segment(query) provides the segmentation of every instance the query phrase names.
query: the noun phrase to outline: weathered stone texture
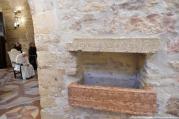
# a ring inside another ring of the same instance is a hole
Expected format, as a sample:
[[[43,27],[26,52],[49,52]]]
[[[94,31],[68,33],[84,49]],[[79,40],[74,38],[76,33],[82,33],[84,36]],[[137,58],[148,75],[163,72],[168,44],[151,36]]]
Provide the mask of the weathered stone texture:
[[[168,48],[169,52],[179,52],[179,38],[178,40],[170,41],[168,44]]]
[[[68,44],[67,47],[68,50],[73,52],[77,51],[90,52],[109,52],[124,53],[128,52],[129,53],[154,53],[158,51],[159,51],[160,45],[160,40],[156,38],[122,38],[108,37],[110,38],[102,37],[98,37],[100,38],[94,37],[96,38],[75,38],[73,42]]]
[[[179,116],[179,99],[174,97],[173,97],[169,99],[167,107],[167,113],[174,115]]]
[[[153,115],[156,111],[156,96],[155,92],[151,89],[150,88],[142,89],[134,90],[136,89],[127,89],[106,87],[96,86],[86,86],[79,84],[74,83],[70,85],[68,89],[69,91],[69,104],[73,106],[77,106],[102,110],[117,112],[121,112],[125,113],[141,115]]]
[[[74,39],[81,36],[86,38],[100,36],[107,37],[111,36],[132,37],[157,37],[162,40],[160,49],[156,54],[147,56],[146,63],[143,70],[147,83],[153,85],[157,93],[158,113],[154,116],[166,116],[166,105],[168,100],[178,89],[178,82],[175,76],[178,72],[175,64],[171,66],[171,62],[175,62],[178,61],[178,43],[175,42],[179,35],[179,13],[178,15],[179,7],[179,0],[121,0],[123,1],[115,0],[92,0],[74,0],[28,0],[31,7],[31,9],[35,26],[35,40],[37,45],[39,56],[38,60],[40,66],[40,70],[45,70],[45,73],[39,71],[39,81],[42,88],[41,90],[42,98],[47,99],[49,95],[53,97],[48,100],[54,99],[56,104],[52,103],[45,104],[46,100],[42,102],[42,118],[46,119],[47,118],[55,119],[62,118],[81,118],[79,119],[91,118],[108,119],[113,118],[113,119],[121,117],[120,113],[116,115],[109,113],[101,112],[92,114],[90,110],[71,108],[67,102],[67,85],[77,80],[74,76],[70,76],[67,74],[75,75],[77,65],[75,55],[69,53],[66,48],[68,43],[72,43]],[[59,75],[64,82],[63,86],[59,83],[51,88],[55,77],[57,78]],[[54,71],[64,70],[62,77],[57,73],[51,72],[52,67]],[[45,85],[48,90],[53,89],[47,93],[48,92],[44,88]],[[56,91],[57,87],[59,87],[61,91]],[[45,82],[49,82],[49,87]],[[174,86],[170,84],[176,84]]]
[[[34,26],[35,26],[34,28],[36,33],[45,34],[47,34],[53,31],[56,27],[56,26],[58,23],[55,18],[55,14],[54,11],[47,11],[47,12],[36,15],[34,15],[34,20],[33,18],[34,22]]]

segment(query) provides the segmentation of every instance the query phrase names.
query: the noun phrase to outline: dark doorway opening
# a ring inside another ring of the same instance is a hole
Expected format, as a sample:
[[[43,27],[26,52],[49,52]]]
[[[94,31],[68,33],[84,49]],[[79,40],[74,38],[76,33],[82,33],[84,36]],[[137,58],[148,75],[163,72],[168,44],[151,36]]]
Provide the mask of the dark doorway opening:
[[[3,14],[1,11],[0,13],[0,70],[2,68],[6,68],[6,52],[5,37],[5,30],[4,27],[5,29],[4,24]]]

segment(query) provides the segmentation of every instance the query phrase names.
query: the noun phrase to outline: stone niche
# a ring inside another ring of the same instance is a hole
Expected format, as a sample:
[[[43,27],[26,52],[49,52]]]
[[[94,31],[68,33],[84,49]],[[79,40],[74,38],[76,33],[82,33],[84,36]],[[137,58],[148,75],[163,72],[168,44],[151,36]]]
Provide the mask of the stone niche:
[[[146,84],[144,80],[145,74],[143,71],[146,59],[146,54],[156,53],[159,49],[160,45],[160,40],[156,38],[116,38],[118,37],[108,38],[97,37],[93,38],[77,38],[71,43],[67,45],[68,50],[76,57],[77,67],[76,75],[72,76],[79,79],[79,81],[73,83],[68,86],[68,97],[70,106],[79,107],[90,108],[100,110],[116,112],[132,114],[139,115],[151,115],[155,113],[157,108],[156,103],[156,94],[153,88]]]

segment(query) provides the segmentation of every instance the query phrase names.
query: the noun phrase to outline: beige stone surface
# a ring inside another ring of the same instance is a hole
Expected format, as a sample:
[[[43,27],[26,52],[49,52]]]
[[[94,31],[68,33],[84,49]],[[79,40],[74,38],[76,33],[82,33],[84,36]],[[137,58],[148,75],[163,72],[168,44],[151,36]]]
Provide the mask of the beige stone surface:
[[[55,100],[54,97],[48,96],[44,97],[42,95],[40,99],[40,103],[42,107],[42,108],[46,108],[56,106],[56,104],[54,100]]]
[[[38,54],[39,67],[50,66],[55,66],[53,65],[57,64],[58,60],[58,56],[56,54],[50,53],[46,51],[39,51]]]
[[[170,64],[174,69],[175,70],[179,71],[179,61],[171,61]]]
[[[158,51],[159,51],[160,47],[160,40],[157,38],[126,38],[108,37],[110,38],[104,37],[95,37],[93,38],[75,38],[73,42],[68,44],[67,47],[68,50],[70,51],[74,51],[91,52],[108,52],[131,53],[154,53]]]
[[[28,0],[32,12],[35,31],[35,40],[37,45],[39,57],[38,59],[40,67],[39,75],[40,91],[41,96],[47,99],[50,96],[54,98],[49,99],[49,103],[53,99],[57,101],[56,105],[41,103],[42,107],[44,107],[41,112],[43,119],[70,119],[68,118],[77,119],[119,119],[120,115],[106,112],[98,112],[90,110],[71,108],[67,102],[67,86],[77,78],[75,74],[77,70],[77,62],[75,53],[69,53],[69,51],[75,51],[80,50],[89,51],[126,52],[128,51],[138,53],[153,53],[146,60],[142,71],[147,80],[147,82],[153,85],[156,90],[158,107],[157,114],[153,117],[170,117],[170,115],[166,114],[166,103],[171,96],[175,96],[179,97],[177,93],[176,93],[179,89],[177,85],[179,83],[172,79],[178,71],[169,64],[172,60],[168,57],[172,55],[178,59],[178,56],[176,52],[167,51],[167,43],[170,41],[172,45],[178,39],[179,35],[178,23],[179,19],[179,13],[178,0],[140,0],[140,2],[131,0],[124,0],[120,1],[114,0],[113,1],[107,0],[100,1],[96,0],[91,1],[87,0],[82,1],[78,0]],[[121,41],[123,42],[122,46],[118,44],[118,40],[114,42],[107,36],[116,36],[132,38],[156,38],[160,39],[160,44],[151,40],[136,42],[129,40]],[[92,40],[88,43],[84,42],[84,39],[80,43],[80,47],[78,43],[73,47],[73,43],[78,36],[86,36],[83,38]],[[60,73],[58,74],[59,69],[64,71],[63,77],[65,82],[56,83],[53,79],[60,77]],[[104,39],[106,38],[111,41],[102,42],[98,42],[100,36]],[[164,80],[169,78],[172,78],[166,81]],[[70,43],[72,47],[68,47]],[[125,115],[123,119],[127,118]],[[52,106],[49,109],[48,106]]]
[[[36,33],[46,34],[49,33],[54,30],[54,29],[57,23],[55,18],[54,20],[55,16],[53,11],[48,11],[45,13],[39,14],[34,16],[34,22],[35,28],[34,26]]]
[[[178,117],[179,115],[179,99],[174,97],[171,97],[168,102],[167,109],[167,113],[169,113]]]
[[[38,76],[39,82],[39,90],[41,98],[41,105],[43,108],[52,107],[56,105],[55,101],[55,97],[61,95],[61,92],[64,86],[63,79],[64,72],[63,70],[47,69],[40,69],[38,70],[39,78]]]
[[[64,70],[49,68],[47,69],[39,69],[38,72],[39,76],[38,78],[40,82],[39,81],[39,85],[41,85],[45,88],[49,88],[50,89],[54,87],[63,87],[63,80]]]

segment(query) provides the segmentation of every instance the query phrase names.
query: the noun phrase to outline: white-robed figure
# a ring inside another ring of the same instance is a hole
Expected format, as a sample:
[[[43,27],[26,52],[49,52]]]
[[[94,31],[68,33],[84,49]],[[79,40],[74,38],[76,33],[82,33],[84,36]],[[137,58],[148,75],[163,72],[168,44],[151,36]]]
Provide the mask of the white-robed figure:
[[[26,53],[24,52],[22,53],[18,55],[17,55],[16,59],[16,63],[22,64],[21,68],[22,72],[22,78],[25,79],[30,78],[34,76],[35,76],[35,72],[32,65],[29,63],[28,57]],[[19,64],[18,66],[17,64],[15,67],[16,70],[19,70],[20,68]]]

